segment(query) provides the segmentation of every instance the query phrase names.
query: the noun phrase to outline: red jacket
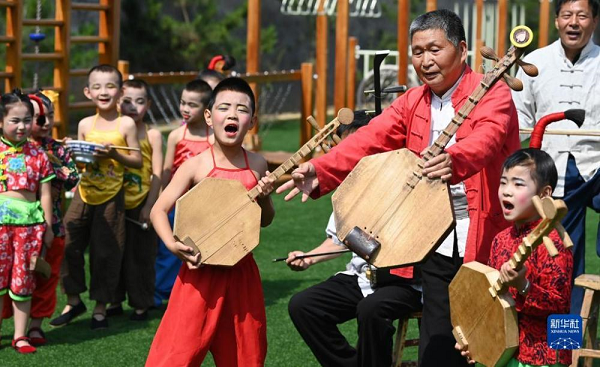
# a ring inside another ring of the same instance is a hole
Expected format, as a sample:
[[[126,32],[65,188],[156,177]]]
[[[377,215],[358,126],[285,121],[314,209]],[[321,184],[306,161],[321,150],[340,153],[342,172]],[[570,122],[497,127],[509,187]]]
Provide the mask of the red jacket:
[[[498,82],[492,87],[463,123],[456,133],[456,143],[445,150],[451,155],[453,172],[451,184],[464,183],[467,197],[470,222],[466,247],[464,262],[476,260],[487,264],[491,242],[495,235],[510,224],[503,219],[497,192],[499,185],[502,164],[506,158],[520,147],[517,113],[508,87],[503,83]],[[316,169],[319,186],[310,196],[316,198],[334,190],[364,156],[403,148],[407,148],[418,155],[429,145],[431,126],[431,92],[429,86],[414,87],[397,99],[379,116],[373,119],[369,124],[347,138],[329,153],[311,161]],[[483,76],[474,72],[467,65],[462,79],[452,96],[452,102],[455,112],[459,109],[478,85]]]

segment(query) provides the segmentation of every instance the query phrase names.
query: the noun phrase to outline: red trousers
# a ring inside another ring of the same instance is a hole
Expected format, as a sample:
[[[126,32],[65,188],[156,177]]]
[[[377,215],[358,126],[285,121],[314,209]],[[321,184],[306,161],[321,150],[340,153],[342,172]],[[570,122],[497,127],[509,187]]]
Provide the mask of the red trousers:
[[[12,225],[0,225],[0,291],[9,288],[12,293],[18,296],[31,296],[35,288],[35,277],[33,271],[29,270],[29,266],[32,256],[37,256],[42,248],[45,224],[37,224],[33,225],[22,226]]]
[[[64,253],[64,245],[65,247],[64,237],[55,237],[52,243],[52,247],[46,251],[45,260],[51,265],[51,275],[48,280],[36,273],[36,287],[32,296],[32,302],[30,314],[31,318],[48,318],[52,316],[55,310],[57,298],[56,290],[59,280],[59,273]],[[4,319],[12,317],[13,313],[12,307],[5,307],[10,304],[10,298],[6,295],[4,301],[4,307],[2,313],[2,318]]]
[[[267,348],[266,331],[266,320],[263,294],[259,271],[251,253],[233,267],[206,266],[196,270],[189,270],[184,263],[174,285],[167,308],[152,344],[146,364],[147,367],[168,366],[199,366],[209,350],[217,366],[222,367],[245,366],[243,367],[264,366]]]

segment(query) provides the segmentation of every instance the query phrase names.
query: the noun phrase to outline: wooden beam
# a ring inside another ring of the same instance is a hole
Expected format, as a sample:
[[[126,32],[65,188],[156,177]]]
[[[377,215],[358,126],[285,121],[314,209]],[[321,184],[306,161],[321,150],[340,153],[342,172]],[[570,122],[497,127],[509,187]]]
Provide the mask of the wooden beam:
[[[26,53],[22,54],[22,60],[25,61],[52,61],[57,60],[62,58],[64,56],[60,53],[55,53],[57,52],[53,53]]]
[[[6,10],[6,30],[5,35],[14,39],[14,41],[6,45],[6,61],[5,72],[13,75],[13,77],[5,79],[5,92],[8,92],[17,87],[22,87],[21,83],[22,73],[22,64],[21,60],[22,50],[22,27],[23,1],[15,1]]]
[[[427,0],[426,3],[426,12],[430,12],[436,10],[437,10],[437,0]]]
[[[538,48],[544,47],[548,45],[548,40],[550,16],[550,0],[540,0],[539,28]]]
[[[15,41],[15,38],[12,36],[0,36],[0,43],[10,43]]]
[[[474,49],[475,57],[475,72],[481,72],[482,62],[482,57],[479,51],[483,46],[482,35],[483,11],[483,0],[476,0],[476,15],[477,13],[476,22],[477,20],[476,27],[476,32],[475,51]]]
[[[499,57],[502,57],[505,53],[507,49],[506,47],[507,31],[507,25],[508,7],[507,0],[498,0],[498,29],[497,33],[498,37],[497,48],[496,52]]]
[[[312,100],[313,96],[313,63],[302,63],[301,67],[302,83],[302,103],[301,110],[300,133],[300,137],[299,146],[303,146],[312,136],[311,132],[312,130],[311,126],[306,123],[306,119],[313,114],[313,104]]]
[[[118,63],[117,69],[121,72],[123,79],[124,80],[130,79],[129,78],[130,74],[129,69],[130,71],[130,65],[129,61],[123,60],[119,60]]]
[[[334,73],[334,105],[336,113],[340,109],[346,106],[346,86],[347,76],[348,38],[349,6],[349,0],[338,0],[337,5],[336,30],[335,75]]]
[[[108,42],[99,43],[98,47],[99,55],[99,63],[112,65],[116,67],[118,62],[119,44],[120,14],[120,0],[100,0],[100,6],[105,7],[104,11],[99,11],[99,38],[108,39]]]
[[[316,71],[317,75],[316,88],[316,119],[321,129],[325,126],[327,119],[327,74],[328,42],[327,38],[328,34],[328,21],[324,6],[325,0],[320,0],[317,13],[316,26]]]
[[[94,36],[75,36],[71,37],[71,43],[92,43],[111,42],[110,38],[106,37]]]
[[[73,2],[71,6],[72,11],[73,10],[92,11],[104,11],[109,9],[110,5],[107,4],[102,2],[100,4],[88,3],[83,3]]]
[[[64,26],[55,28],[55,38],[54,51],[63,56],[59,59],[55,60],[53,71],[53,83],[55,88],[59,90],[58,103],[55,104],[55,119],[56,123],[52,133],[55,138],[61,138],[67,135],[69,131],[70,122],[68,117],[69,113],[69,108],[68,103],[69,99],[70,63],[70,30],[71,0],[56,0],[55,19],[65,25]],[[82,75],[87,75],[87,71]]]
[[[52,19],[42,19],[38,20],[34,19],[23,19],[22,24],[25,26],[43,26],[48,27],[63,26],[64,22],[60,20]]]
[[[82,109],[92,109],[96,107],[94,103],[91,101],[83,101],[79,102],[73,102],[68,105],[69,109],[79,110]]]
[[[4,0],[0,1],[0,7],[14,7],[16,5],[15,2],[16,1],[9,1]]]
[[[261,0],[248,0],[247,29],[246,52],[246,73],[255,73],[259,71],[260,66],[260,44],[261,4]],[[249,148],[253,150],[260,150],[260,142],[258,139],[259,124],[258,123],[249,131],[248,144]],[[258,85],[254,83],[250,83],[254,92],[258,108],[258,102],[260,91]]]
[[[397,41],[399,54],[399,58],[398,62],[399,66],[398,73],[398,84],[403,85],[407,85],[408,73],[408,61],[409,35],[410,0],[398,0],[397,35]]]
[[[356,50],[358,43],[357,37],[350,37],[348,43],[349,46],[348,53],[347,93],[346,100],[346,107],[347,107],[353,110],[355,109],[356,83]]]

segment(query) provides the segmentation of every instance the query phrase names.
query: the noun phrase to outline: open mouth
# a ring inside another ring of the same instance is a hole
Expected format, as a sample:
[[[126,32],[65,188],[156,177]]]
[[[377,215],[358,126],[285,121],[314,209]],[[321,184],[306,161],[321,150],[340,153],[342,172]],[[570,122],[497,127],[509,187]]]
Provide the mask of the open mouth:
[[[504,208],[505,209],[509,211],[514,209],[514,205],[510,202],[506,201],[502,201],[502,205]]]
[[[569,39],[576,39],[581,36],[581,32],[577,31],[567,31],[566,34],[567,35]]]
[[[235,124],[227,124],[225,127],[225,132],[229,135],[233,135],[237,133],[238,131],[238,126]]]
[[[97,100],[101,103],[109,103],[111,99],[109,98],[100,98]]]

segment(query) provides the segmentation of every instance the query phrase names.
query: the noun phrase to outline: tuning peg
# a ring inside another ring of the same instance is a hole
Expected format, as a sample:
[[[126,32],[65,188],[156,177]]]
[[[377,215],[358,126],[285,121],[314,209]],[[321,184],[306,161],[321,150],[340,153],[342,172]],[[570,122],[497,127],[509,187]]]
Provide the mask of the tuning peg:
[[[563,242],[564,246],[568,249],[573,247],[573,243],[568,233],[565,229],[560,223],[556,223],[555,227],[557,231]]]
[[[496,61],[499,61],[499,59],[494,50],[487,46],[484,46],[480,48],[480,53],[484,58]]]
[[[513,90],[518,91],[522,91],[523,89],[523,83],[518,79],[506,74],[503,74],[503,77],[508,86]]]
[[[517,64],[523,69],[524,73],[531,77],[535,77],[538,76],[538,68],[534,65],[523,61],[519,59],[518,58],[517,63]]]
[[[558,255],[558,251],[555,246],[553,242],[549,237],[545,236],[543,238],[543,242],[548,252],[551,257],[554,257]]]
[[[320,144],[320,145],[322,149],[325,153],[329,153],[329,152],[331,149],[327,144],[324,143]]]

